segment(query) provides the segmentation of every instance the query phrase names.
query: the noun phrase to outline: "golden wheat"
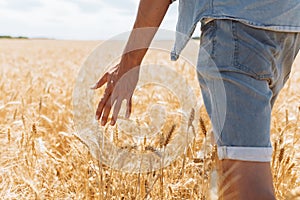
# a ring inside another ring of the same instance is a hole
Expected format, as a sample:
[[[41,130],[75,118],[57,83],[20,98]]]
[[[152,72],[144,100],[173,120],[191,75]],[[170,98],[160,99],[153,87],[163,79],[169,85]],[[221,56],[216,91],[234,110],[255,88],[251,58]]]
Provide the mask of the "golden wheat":
[[[211,192],[211,172],[214,168],[214,161],[216,157],[216,148],[212,146],[207,132],[211,126],[203,106],[198,110],[191,111],[189,126],[193,126],[195,112],[200,112],[202,118],[198,121],[201,134],[197,132],[192,145],[187,148],[185,154],[174,161],[171,165],[154,172],[130,174],[114,170],[102,164],[101,160],[94,159],[85,145],[74,134],[75,130],[73,122],[72,93],[77,74],[85,58],[98,43],[97,41],[64,41],[42,40],[0,40],[0,143],[0,195],[1,199],[213,199]],[[300,126],[299,121],[300,101],[300,62],[298,57],[291,77],[274,107],[271,134],[274,150],[272,165],[277,199],[299,199],[300,192]],[[177,131],[172,119],[168,119],[167,123],[159,134],[163,139],[158,138],[152,143],[147,138],[142,141],[142,150],[154,152],[161,158],[160,146],[166,146]],[[123,142],[130,140],[115,128],[112,131],[114,144],[129,151],[138,151],[140,144]],[[180,61],[176,65],[177,71],[189,77],[195,77],[193,69],[189,68],[187,63]],[[158,60],[169,60],[168,55],[158,54],[151,51],[148,56]],[[189,78],[187,83],[196,87],[197,82],[193,79]],[[174,102],[173,107],[178,107],[178,102]],[[150,98],[156,98],[154,94]],[[173,98],[166,95],[166,98]],[[137,120],[137,124],[142,123]]]

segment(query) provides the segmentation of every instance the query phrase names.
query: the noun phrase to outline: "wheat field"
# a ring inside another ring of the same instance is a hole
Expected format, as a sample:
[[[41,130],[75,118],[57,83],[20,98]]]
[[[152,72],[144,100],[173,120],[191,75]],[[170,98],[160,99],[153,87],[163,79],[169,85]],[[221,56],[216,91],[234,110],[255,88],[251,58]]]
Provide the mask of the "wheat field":
[[[196,131],[196,136],[192,143],[184,154],[176,159],[171,165],[153,172],[132,174],[114,170],[104,165],[92,156],[87,147],[75,134],[72,104],[72,94],[77,75],[85,59],[100,41],[70,41],[48,40],[0,40],[0,154],[0,199],[7,199],[216,199],[217,195],[215,165],[216,149],[210,142],[210,131],[211,126],[203,106],[195,111],[200,113],[201,119],[198,123],[199,127]],[[273,109],[271,135],[274,150],[272,164],[272,168],[277,199],[300,199],[300,72],[300,56],[294,64],[290,79],[281,93]],[[177,70],[185,76],[195,77],[194,72],[184,62],[180,61],[174,64]],[[169,60],[168,55],[161,55],[154,52],[147,55],[153,60]],[[197,84],[195,79],[191,78],[189,84],[193,85]],[[172,127],[172,120],[167,127]]]

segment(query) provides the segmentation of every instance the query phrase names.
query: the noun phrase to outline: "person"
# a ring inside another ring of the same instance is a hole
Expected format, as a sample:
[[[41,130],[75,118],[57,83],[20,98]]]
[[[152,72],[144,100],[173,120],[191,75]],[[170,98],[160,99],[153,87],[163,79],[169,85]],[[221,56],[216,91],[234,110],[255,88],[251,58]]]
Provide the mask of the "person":
[[[296,0],[275,0],[271,1],[265,0],[180,0],[179,5],[179,13],[175,46],[172,52],[172,59],[176,60],[194,31],[197,22],[201,21],[201,40],[197,67],[200,86],[206,109],[210,117],[216,142],[218,146],[218,171],[220,179],[219,192],[219,199],[266,200],[275,198],[270,163],[272,152],[270,137],[270,129],[271,111],[277,96],[289,76],[292,64],[300,48],[300,2]],[[131,33],[119,64],[106,72],[95,85],[93,89],[99,88],[106,84],[105,92],[98,105],[96,113],[96,119],[101,121],[101,125],[107,124],[109,113],[112,112],[111,125],[115,125],[123,99],[127,101],[127,108],[126,117],[130,116],[132,103],[131,98],[138,81],[139,67],[147,50],[172,1],[168,0],[140,0],[137,16]],[[218,89],[213,86],[220,83],[225,93],[226,104],[217,97]],[[212,73],[215,66],[218,70],[218,77]],[[148,27],[153,27],[148,31],[137,31]],[[222,111],[224,106],[226,107],[226,112]],[[219,122],[224,118],[223,123]]]

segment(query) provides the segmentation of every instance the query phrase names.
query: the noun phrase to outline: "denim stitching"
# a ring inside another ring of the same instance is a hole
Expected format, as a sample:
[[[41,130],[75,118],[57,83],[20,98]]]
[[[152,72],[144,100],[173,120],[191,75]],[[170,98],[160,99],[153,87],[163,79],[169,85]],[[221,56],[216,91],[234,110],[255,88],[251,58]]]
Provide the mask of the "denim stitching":
[[[238,65],[238,61],[237,59],[239,55],[238,54],[239,50],[238,43],[237,33],[236,26],[236,22],[234,21],[232,21],[232,33],[234,44],[233,62],[233,66],[237,66]]]
[[[214,19],[212,22],[212,29],[213,27],[211,34],[212,32],[212,39],[213,37],[212,42],[212,47],[211,54],[210,54],[212,58],[213,61],[216,57],[215,54],[216,39],[217,25]]]

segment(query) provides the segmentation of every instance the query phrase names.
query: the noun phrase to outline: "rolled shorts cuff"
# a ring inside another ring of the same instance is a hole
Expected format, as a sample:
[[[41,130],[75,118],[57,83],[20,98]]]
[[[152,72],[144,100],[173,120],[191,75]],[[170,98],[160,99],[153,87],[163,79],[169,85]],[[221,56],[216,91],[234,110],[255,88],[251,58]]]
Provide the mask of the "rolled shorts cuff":
[[[270,162],[272,158],[272,154],[273,150],[272,147],[233,147],[223,146],[219,146],[217,149],[219,160],[227,159],[234,160],[246,161],[259,162]]]

